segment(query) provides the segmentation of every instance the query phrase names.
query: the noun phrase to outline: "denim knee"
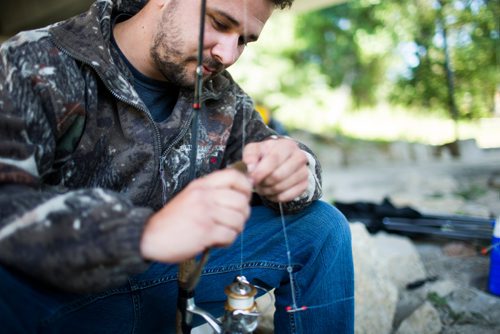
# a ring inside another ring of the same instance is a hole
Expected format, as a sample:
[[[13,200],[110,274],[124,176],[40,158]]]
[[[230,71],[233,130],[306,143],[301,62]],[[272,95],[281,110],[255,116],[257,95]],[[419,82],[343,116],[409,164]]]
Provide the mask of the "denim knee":
[[[323,201],[315,201],[304,211],[304,215],[301,220],[307,221],[307,227],[312,230],[317,231],[321,234],[320,239],[327,237],[336,244],[348,244],[350,248],[351,240],[351,235],[348,222],[344,215],[336,208],[332,205]],[[317,233],[311,234],[314,238],[318,237]]]

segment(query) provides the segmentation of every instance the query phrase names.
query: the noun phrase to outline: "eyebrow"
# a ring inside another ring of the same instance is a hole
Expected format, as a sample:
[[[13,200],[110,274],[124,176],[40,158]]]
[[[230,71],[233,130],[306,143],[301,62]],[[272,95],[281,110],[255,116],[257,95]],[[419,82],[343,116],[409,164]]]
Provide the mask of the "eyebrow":
[[[216,13],[221,16],[222,16],[226,19],[231,23],[231,25],[238,27],[241,26],[241,23],[236,19],[230,15],[225,12],[215,9],[214,9],[210,11]],[[250,42],[254,42],[258,40],[258,36],[255,35],[255,34],[251,34],[247,36],[245,36],[245,39]]]

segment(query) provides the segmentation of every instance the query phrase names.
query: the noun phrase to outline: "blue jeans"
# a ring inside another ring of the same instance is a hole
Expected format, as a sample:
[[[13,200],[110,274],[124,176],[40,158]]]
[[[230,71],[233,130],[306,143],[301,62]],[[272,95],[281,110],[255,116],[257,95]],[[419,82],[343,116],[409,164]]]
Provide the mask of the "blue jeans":
[[[224,287],[231,283],[236,276],[242,274],[251,282],[257,278],[261,284],[275,287],[276,309],[274,320],[276,333],[353,333],[354,323],[354,284],[350,234],[348,225],[342,214],[329,204],[318,201],[300,213],[285,216],[291,253],[295,291],[298,306],[308,306],[307,310],[290,313],[285,308],[293,304],[289,275],[286,269],[288,264],[280,215],[264,207],[253,207],[251,216],[242,235],[231,247],[213,250],[195,292],[196,304],[216,316],[222,315],[225,298]],[[177,266],[155,263],[145,272],[130,278],[128,284],[91,295],[79,295],[61,292],[46,287],[33,280],[14,273],[0,266],[0,328],[3,333],[167,333],[175,331],[175,315],[177,292]]]

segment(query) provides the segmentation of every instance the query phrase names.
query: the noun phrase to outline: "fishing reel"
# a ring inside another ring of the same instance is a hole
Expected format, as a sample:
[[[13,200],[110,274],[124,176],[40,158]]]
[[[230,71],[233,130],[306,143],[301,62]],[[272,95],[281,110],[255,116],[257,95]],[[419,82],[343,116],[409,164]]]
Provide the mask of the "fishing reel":
[[[222,321],[223,333],[239,333],[243,334],[252,333],[257,327],[260,314],[257,309],[257,305],[255,301],[255,297],[257,293],[256,287],[249,283],[244,276],[237,276],[234,282],[225,288],[225,292],[227,299],[225,306],[225,312]]]
[[[188,323],[191,323],[194,314],[202,317],[216,334],[251,334],[257,327],[259,322],[259,318],[261,314],[257,309],[257,305],[255,301],[255,297],[257,293],[257,287],[249,283],[244,276],[237,276],[233,282],[225,288],[225,292],[227,299],[224,307],[225,311],[221,320],[215,319],[211,314],[200,308],[195,303],[193,297],[186,299],[185,309]]]

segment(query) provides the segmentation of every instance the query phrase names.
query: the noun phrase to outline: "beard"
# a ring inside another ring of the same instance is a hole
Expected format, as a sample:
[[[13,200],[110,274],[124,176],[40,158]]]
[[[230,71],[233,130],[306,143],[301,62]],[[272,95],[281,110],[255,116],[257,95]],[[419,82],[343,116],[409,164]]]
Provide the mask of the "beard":
[[[181,87],[190,88],[194,88],[195,78],[195,70],[197,63],[197,55],[184,55],[182,51],[185,43],[181,40],[182,33],[175,23],[176,8],[179,1],[172,1],[168,6],[157,29],[150,52],[151,57],[154,62],[156,67],[168,82]],[[203,64],[215,72],[205,79],[208,79],[225,70],[223,64],[211,58],[204,57]],[[192,71],[188,70],[191,64]]]
[[[162,74],[168,82],[181,87],[192,87],[194,84],[194,74],[187,71],[187,66],[191,63],[196,62],[196,58],[190,57],[183,60],[181,53],[169,47],[168,49],[166,43],[163,43],[165,34],[161,33],[156,36],[155,41],[150,51],[151,52],[151,56],[157,68]]]

